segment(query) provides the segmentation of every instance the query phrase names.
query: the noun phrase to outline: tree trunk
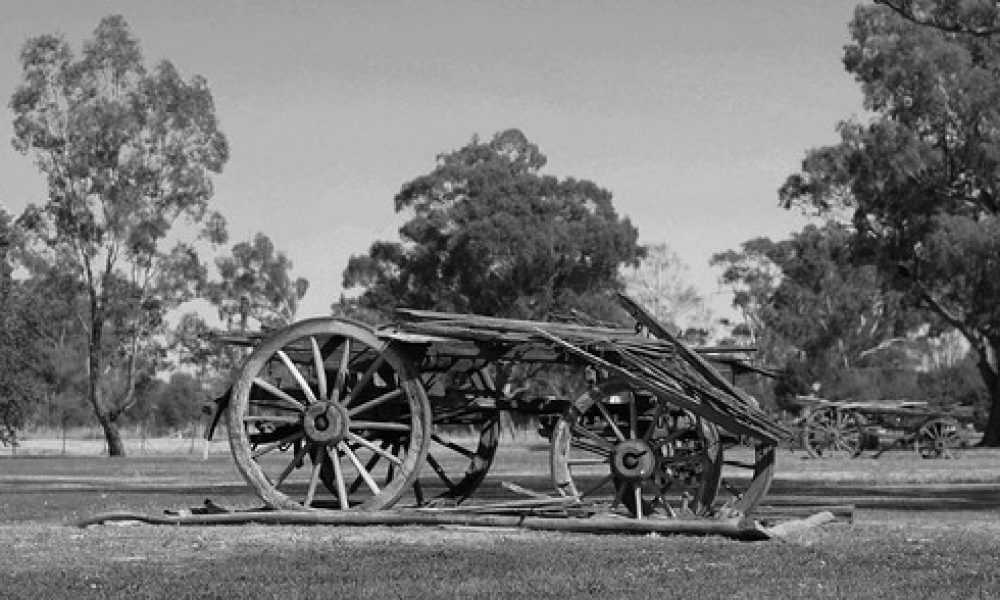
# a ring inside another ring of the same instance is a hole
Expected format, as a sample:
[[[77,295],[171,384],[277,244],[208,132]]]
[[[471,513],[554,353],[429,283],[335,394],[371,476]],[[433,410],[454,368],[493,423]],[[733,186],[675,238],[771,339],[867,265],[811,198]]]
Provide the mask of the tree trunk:
[[[93,318],[90,339],[88,345],[88,393],[90,402],[95,415],[104,433],[109,457],[124,457],[126,453],[117,424],[114,417],[103,405],[100,395],[100,385],[101,359],[100,354],[102,342],[103,322],[100,318]],[[96,302],[92,301],[92,315],[97,313]]]
[[[104,433],[109,455],[111,457],[124,457],[126,454],[125,449],[117,423],[106,414],[99,414],[98,419]]]
[[[981,441],[979,445],[985,447],[1000,447],[1000,375],[997,371],[995,363],[986,357],[981,357],[979,361],[979,369],[987,388],[990,398],[988,422]],[[997,348],[991,348],[987,354],[997,357]]]
[[[980,445],[984,447],[1000,447],[1000,378],[995,378],[989,388],[990,398],[989,415],[986,427]]]

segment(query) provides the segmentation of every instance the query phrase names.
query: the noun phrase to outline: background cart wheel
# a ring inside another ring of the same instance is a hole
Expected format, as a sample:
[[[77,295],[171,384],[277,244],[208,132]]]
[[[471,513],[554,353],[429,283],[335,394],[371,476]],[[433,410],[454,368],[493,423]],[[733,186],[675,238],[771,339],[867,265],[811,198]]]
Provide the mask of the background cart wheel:
[[[609,498],[613,509],[622,505],[634,516],[705,514],[711,509],[720,484],[722,449],[717,428],[688,412],[669,405],[655,397],[633,393],[626,383],[611,381],[581,395],[557,421],[553,430],[550,459],[553,483],[560,494],[586,499]]]
[[[853,410],[834,407],[821,407],[812,411],[806,418],[803,431],[803,446],[813,458],[856,457],[863,453],[862,438],[864,423],[860,415]]]
[[[936,418],[922,424],[914,438],[914,447],[918,454],[924,458],[957,458],[962,445],[962,441],[959,431],[959,425],[956,420],[948,418]]]
[[[376,509],[390,507],[413,481],[429,450],[431,417],[429,403],[413,367],[404,355],[381,341],[365,326],[335,319],[323,318],[302,321],[275,333],[255,349],[242,368],[234,385],[227,414],[230,443],[237,466],[256,493],[271,507],[287,509],[316,508],[353,509]]]
[[[458,360],[442,373],[422,374],[421,378],[431,400],[433,427],[429,449],[426,459],[429,470],[421,470],[423,476],[413,484],[416,505],[457,505],[469,498],[483,481],[492,465],[499,444],[501,425],[498,412],[492,404],[496,395],[494,382],[487,366],[480,361]]]

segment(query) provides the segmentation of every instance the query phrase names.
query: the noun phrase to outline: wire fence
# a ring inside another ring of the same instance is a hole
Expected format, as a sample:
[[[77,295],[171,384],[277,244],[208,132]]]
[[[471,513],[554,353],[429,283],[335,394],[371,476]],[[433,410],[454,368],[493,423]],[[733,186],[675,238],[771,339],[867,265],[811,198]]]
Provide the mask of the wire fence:
[[[215,454],[230,453],[224,424],[217,428],[211,441],[204,440],[204,424],[197,424],[168,435],[149,436],[144,428],[127,429],[120,432],[127,456],[187,455],[208,457]],[[0,456],[108,456],[107,444],[99,429],[79,429],[45,430],[19,434],[15,445],[0,446]]]

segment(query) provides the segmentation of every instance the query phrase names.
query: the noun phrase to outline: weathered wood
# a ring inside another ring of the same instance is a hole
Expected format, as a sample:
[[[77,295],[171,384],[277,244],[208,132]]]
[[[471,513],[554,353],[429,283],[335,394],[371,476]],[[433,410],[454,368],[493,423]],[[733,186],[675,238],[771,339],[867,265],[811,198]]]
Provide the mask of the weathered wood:
[[[623,294],[618,295],[624,307],[637,322],[648,329],[655,336],[671,343],[681,355],[695,367],[709,382],[749,405],[756,405],[756,401],[725,379],[702,357],[673,335],[664,327],[644,308],[629,297]]]
[[[738,416],[721,411],[716,407],[700,402],[698,398],[685,395],[682,390],[671,386],[668,381],[640,376],[627,369],[585,351],[545,331],[537,329],[538,335],[574,354],[586,362],[626,379],[629,383],[639,389],[643,389],[679,407],[704,418],[736,435],[743,435],[776,444],[786,431],[782,426],[766,421],[766,428],[740,420]]]
[[[194,514],[179,516],[159,516],[136,513],[105,513],[82,520],[77,526],[84,527],[113,522],[139,522],[170,525],[225,525],[262,524],[355,526],[360,525],[436,525],[517,528],[542,531],[561,531],[600,534],[664,534],[719,535],[746,540],[763,540],[769,537],[764,530],[741,518],[713,519],[684,519],[676,518],[638,519],[610,516],[599,516],[579,518],[557,518],[499,514],[479,514],[464,512],[448,512],[429,510],[384,510],[366,511],[344,510],[340,511],[261,511],[214,514]]]

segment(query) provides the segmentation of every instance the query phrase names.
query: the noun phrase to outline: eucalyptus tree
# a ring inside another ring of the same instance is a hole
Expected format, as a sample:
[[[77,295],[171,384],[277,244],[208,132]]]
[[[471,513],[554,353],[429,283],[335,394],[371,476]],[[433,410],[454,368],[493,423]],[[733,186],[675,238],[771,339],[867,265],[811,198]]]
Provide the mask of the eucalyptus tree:
[[[630,266],[622,269],[622,278],[626,288],[626,293],[646,307],[658,321],[673,327],[689,341],[707,336],[713,327],[711,311],[704,297],[688,280],[688,269],[677,254],[665,243],[646,245],[646,255],[637,266]]]
[[[1000,189],[1000,39],[985,29],[977,36],[947,24],[989,28],[998,22],[995,2],[896,1],[859,7],[850,26],[852,41],[845,49],[844,64],[861,85],[870,118],[840,124],[840,143],[808,151],[800,172],[789,177],[780,193],[784,205],[823,210],[845,207],[853,211],[854,243],[858,256],[877,266],[885,277],[965,337],[976,354],[977,366],[991,397],[991,409],[982,444],[1000,446],[1000,303]]]
[[[0,444],[5,445],[15,443],[18,430],[24,426],[27,417],[33,409],[43,401],[47,387],[44,366],[47,362],[43,345],[36,334],[37,323],[44,318],[45,305],[32,296],[27,288],[13,277],[19,247],[23,246],[23,237],[10,215],[0,207]]]
[[[756,238],[743,243],[739,251],[732,250],[716,254],[711,262],[724,268],[721,281],[734,288],[734,306],[743,312],[766,363],[781,367],[786,375],[778,383],[787,393],[805,393],[813,383],[820,383],[830,396],[857,391],[843,389],[853,370],[871,363],[866,357],[888,340],[903,336],[914,324],[913,315],[901,294],[891,290],[877,269],[870,265],[855,265],[851,245],[850,227],[831,221],[822,227],[811,225],[783,240],[773,241],[767,238]]]
[[[224,238],[224,219],[208,209],[213,193],[211,174],[220,172],[229,155],[226,139],[219,129],[212,94],[205,79],[197,75],[186,81],[168,60],[147,68],[138,42],[121,16],[104,17],[78,57],[60,35],[42,35],[28,39],[21,52],[22,79],[11,99],[15,149],[32,158],[48,184],[46,201],[30,205],[21,219],[53,264],[63,265],[82,287],[84,300],[77,313],[82,335],[86,338],[89,403],[104,432],[110,456],[125,454],[116,420],[136,402],[135,385],[139,369],[155,355],[154,335],[162,326],[163,313],[198,294],[206,272],[192,242],[176,242],[186,231],[220,241]]]
[[[207,287],[207,296],[217,310],[227,329],[247,330],[251,318],[258,325],[268,327],[279,327],[289,325],[294,320],[300,302],[309,289],[309,282],[305,278],[292,276],[293,264],[284,252],[278,251],[266,233],[257,232],[251,241],[239,242],[231,248],[230,254],[218,257],[215,262],[219,273],[218,279],[211,281]]]
[[[575,309],[606,319],[618,315],[610,293],[622,288],[618,268],[637,262],[644,254],[637,244],[637,231],[628,219],[619,216],[613,206],[611,193],[590,181],[541,174],[547,158],[517,129],[500,132],[486,143],[474,137],[465,147],[438,156],[433,170],[404,184],[395,198],[395,210],[411,215],[399,230],[401,242],[380,241],[373,244],[367,254],[352,257],[344,274],[344,288],[362,287],[361,307],[384,310],[400,306],[533,319]]]

